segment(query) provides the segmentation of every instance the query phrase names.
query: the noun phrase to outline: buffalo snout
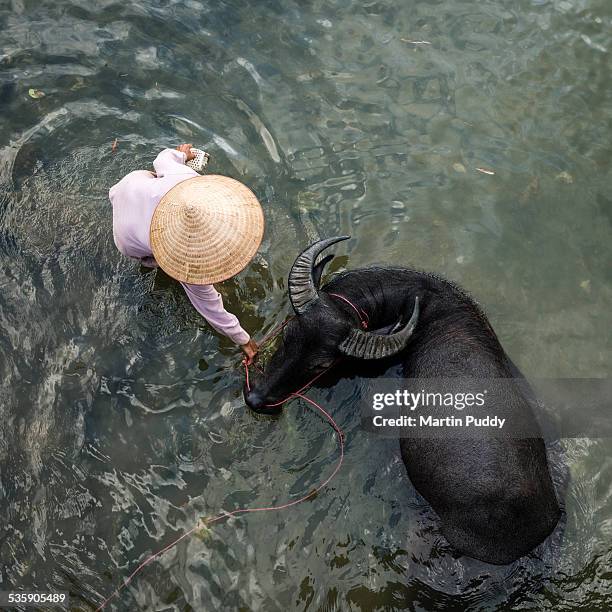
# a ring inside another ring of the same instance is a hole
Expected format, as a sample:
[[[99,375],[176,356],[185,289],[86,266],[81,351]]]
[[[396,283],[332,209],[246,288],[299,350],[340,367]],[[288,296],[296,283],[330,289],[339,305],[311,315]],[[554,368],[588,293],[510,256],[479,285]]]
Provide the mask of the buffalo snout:
[[[260,411],[265,405],[265,400],[261,394],[256,390],[252,390],[250,391],[245,388],[244,394],[245,402],[249,408],[256,411]]]
[[[245,385],[243,392],[245,402],[248,407],[255,412],[262,414],[278,414],[282,408],[281,404],[271,406],[267,402],[267,398],[260,392],[256,389],[248,390]]]

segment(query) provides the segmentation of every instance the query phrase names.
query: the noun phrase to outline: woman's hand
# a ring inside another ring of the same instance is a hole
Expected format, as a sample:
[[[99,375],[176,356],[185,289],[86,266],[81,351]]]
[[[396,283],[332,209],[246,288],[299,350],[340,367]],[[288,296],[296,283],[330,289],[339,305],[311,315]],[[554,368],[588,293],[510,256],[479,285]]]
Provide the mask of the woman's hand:
[[[193,148],[193,144],[182,144],[178,146],[177,145],[176,150],[183,153],[187,156],[185,161],[189,161],[195,158],[196,156],[192,151],[191,153],[191,148]]]
[[[249,342],[241,346],[242,351],[246,354],[245,360],[245,364],[249,366],[252,362],[259,349],[257,343],[252,339],[250,339]]]

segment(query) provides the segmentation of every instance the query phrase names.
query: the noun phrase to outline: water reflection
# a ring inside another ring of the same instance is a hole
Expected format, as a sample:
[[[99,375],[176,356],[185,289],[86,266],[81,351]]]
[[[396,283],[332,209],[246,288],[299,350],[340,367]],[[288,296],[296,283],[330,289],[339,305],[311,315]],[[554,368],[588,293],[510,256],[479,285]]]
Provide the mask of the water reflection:
[[[478,296],[511,356],[532,376],[607,376],[610,357],[610,301],[609,94],[610,6],[605,2],[379,2],[138,3],[14,0],[0,9],[0,288],[0,502],[6,518],[0,539],[2,584],[70,589],[84,608],[102,601],[139,562],[206,515],[245,504],[259,505],[291,498],[316,485],[328,472],[336,450],[331,430],[297,402],[280,419],[262,419],[245,412],[240,392],[241,374],[235,349],[202,322],[176,284],[159,272],[143,270],[118,255],[112,243],[107,187],[128,171],[149,165],[157,149],[179,141],[195,142],[213,153],[211,169],[249,183],[265,205],[268,231],[257,259],[242,275],[220,287],[227,305],[250,331],[269,329],[288,313],[285,276],[299,247],[321,235],[352,233],[349,255],[336,258],[332,271],[377,262],[401,263],[444,273]],[[609,588],[609,442],[567,440],[566,455],[572,472],[566,533],[553,558],[531,558],[499,572],[452,556],[437,530],[435,520],[408,483],[394,443],[370,438],[357,427],[355,380],[316,393],[347,433],[347,463],[329,491],[285,514],[233,519],[185,542],[155,563],[112,605],[117,609],[252,609],[417,607],[491,609],[511,605],[552,609],[558,600],[603,607]],[[31,86],[47,94],[36,101],[27,95]]]

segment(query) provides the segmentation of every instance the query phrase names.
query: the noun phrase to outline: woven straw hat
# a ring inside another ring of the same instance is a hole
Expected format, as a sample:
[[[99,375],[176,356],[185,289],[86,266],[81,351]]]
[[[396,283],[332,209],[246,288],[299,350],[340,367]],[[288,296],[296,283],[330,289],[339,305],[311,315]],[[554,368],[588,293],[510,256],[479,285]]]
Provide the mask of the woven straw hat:
[[[150,229],[150,238],[153,254],[157,262],[166,273],[177,280],[194,284],[210,284],[230,278],[242,270],[254,256],[262,240],[264,228],[264,218],[261,206],[252,191],[238,181],[221,175],[205,175],[182,181],[164,195],[154,211]]]

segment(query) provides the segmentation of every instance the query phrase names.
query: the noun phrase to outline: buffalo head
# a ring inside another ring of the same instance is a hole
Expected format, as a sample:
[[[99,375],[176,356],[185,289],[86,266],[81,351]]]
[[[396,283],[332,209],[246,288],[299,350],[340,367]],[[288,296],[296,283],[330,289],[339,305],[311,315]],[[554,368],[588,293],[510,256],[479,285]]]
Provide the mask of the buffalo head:
[[[262,375],[252,378],[250,388],[244,390],[245,400],[248,406],[257,412],[270,413],[280,410],[282,402],[340,359],[347,358],[370,360],[390,357],[402,351],[407,345],[418,320],[419,310],[418,298],[415,299],[412,315],[406,324],[401,324],[402,317],[392,325],[381,329],[367,330],[362,327],[358,310],[347,306],[345,301],[318,288],[324,267],[334,256],[329,254],[316,264],[317,257],[326,249],[337,242],[347,240],[350,236],[340,236],[319,241],[311,245],[298,256],[290,272],[288,282],[290,300],[296,316],[284,327],[278,348],[271,357]]]

